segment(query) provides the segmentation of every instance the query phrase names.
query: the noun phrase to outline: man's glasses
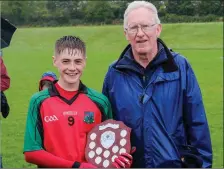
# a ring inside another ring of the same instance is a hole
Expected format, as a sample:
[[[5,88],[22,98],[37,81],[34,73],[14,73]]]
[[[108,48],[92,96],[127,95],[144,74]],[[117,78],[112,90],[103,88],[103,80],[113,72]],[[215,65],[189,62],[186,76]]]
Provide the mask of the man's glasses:
[[[138,32],[138,28],[141,28],[142,31],[146,33],[150,32],[152,30],[153,26],[157,25],[155,24],[132,24],[134,25],[130,25],[125,29],[127,30],[129,34],[136,34]]]

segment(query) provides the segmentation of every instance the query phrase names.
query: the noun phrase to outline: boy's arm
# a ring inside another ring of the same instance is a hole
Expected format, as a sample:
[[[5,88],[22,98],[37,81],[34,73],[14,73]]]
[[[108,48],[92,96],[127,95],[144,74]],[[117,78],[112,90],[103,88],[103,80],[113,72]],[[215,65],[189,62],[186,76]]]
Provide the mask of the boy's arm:
[[[53,154],[46,152],[48,151],[40,150],[36,150],[38,151],[26,152],[24,153],[25,157],[25,160],[30,163],[38,165],[39,167],[52,168],[96,168],[95,166],[89,163],[83,163],[66,160],[62,158],[53,155]]]
[[[54,168],[72,168],[72,167],[74,163],[73,161],[66,160],[59,157],[53,155],[44,150],[35,150],[37,151],[25,152],[24,154],[26,162],[38,165],[39,167]]]

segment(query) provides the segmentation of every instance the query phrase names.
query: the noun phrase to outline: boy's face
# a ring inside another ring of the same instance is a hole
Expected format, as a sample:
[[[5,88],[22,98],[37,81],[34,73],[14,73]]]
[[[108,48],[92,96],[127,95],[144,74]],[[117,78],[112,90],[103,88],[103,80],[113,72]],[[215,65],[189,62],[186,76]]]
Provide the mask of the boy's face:
[[[72,50],[65,49],[64,51],[59,54],[61,55],[53,56],[53,62],[54,66],[58,68],[60,74],[60,78],[61,82],[68,85],[75,84],[78,82],[79,82],[81,76],[86,64],[86,59],[83,53],[76,49]]]

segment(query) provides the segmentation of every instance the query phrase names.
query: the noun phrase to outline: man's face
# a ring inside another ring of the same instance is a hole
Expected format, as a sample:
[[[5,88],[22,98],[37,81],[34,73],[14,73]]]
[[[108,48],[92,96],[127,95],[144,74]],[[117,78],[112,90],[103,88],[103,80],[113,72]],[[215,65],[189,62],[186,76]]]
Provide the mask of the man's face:
[[[151,11],[145,8],[137,8],[132,11],[128,14],[127,21],[128,28],[125,32],[126,38],[132,46],[133,52],[141,55],[142,54],[147,54],[151,53],[153,54],[156,50],[157,52],[157,36],[158,38],[161,32],[161,26],[160,24],[156,24],[154,15]]]
[[[60,78],[59,80],[63,83],[68,85],[75,84],[78,82],[79,82],[81,76],[86,64],[86,59],[83,53],[82,53],[78,50],[76,50],[76,49],[72,51],[67,49],[65,49],[62,53],[57,56],[54,56],[53,59],[54,66],[58,68],[60,74]]]

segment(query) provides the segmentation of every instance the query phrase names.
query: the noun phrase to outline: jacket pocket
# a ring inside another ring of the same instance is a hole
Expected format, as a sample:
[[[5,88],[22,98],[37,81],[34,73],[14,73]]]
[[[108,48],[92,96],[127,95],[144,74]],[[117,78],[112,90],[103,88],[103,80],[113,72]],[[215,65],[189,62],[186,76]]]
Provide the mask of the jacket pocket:
[[[170,73],[159,73],[153,82],[154,84],[162,82],[174,81],[179,79],[180,77],[179,72],[172,72]]]
[[[203,159],[201,158],[200,154],[197,149],[197,148],[194,147],[190,145],[180,145],[179,147],[178,145],[179,152],[181,159],[184,168],[202,168],[203,163]]]

